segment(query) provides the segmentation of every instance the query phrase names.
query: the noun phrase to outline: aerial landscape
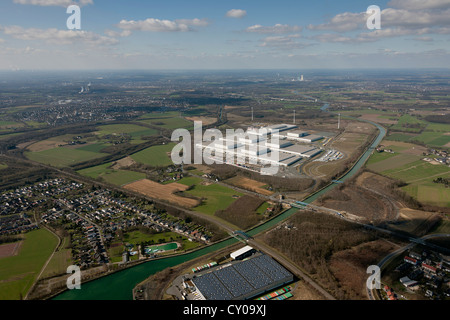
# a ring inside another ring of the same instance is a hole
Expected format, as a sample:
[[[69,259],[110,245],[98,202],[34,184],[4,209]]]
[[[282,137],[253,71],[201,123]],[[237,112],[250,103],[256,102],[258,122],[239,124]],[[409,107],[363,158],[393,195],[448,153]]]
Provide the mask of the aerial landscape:
[[[0,229],[0,300],[116,300],[175,301],[187,309],[178,314],[216,313],[224,310],[194,308],[198,301],[247,301],[245,313],[257,314],[265,301],[361,300],[450,301],[450,108],[449,1],[390,0],[377,3],[350,0],[341,6],[320,0],[304,9],[319,21],[298,18],[272,1],[261,1],[260,6],[234,1],[224,4],[186,8],[186,3],[143,4],[139,10],[120,1],[108,4],[100,0],[50,1],[7,0],[0,5]],[[381,29],[370,31],[366,10],[371,5],[381,6]],[[74,3],[81,11],[82,29],[68,30],[70,12],[65,9]],[[414,22],[400,21],[407,13],[421,14],[425,19]],[[279,1],[298,8],[294,1]],[[25,22],[27,14],[35,15],[32,21]],[[97,14],[100,18],[95,23],[89,20]]]

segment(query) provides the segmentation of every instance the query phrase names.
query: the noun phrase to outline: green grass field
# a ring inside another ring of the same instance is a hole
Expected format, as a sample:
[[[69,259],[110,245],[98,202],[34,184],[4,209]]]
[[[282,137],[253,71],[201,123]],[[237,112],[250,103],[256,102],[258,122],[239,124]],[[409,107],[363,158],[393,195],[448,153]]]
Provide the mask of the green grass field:
[[[195,207],[194,210],[205,214],[214,215],[217,210],[223,210],[230,206],[236,199],[232,196],[242,196],[245,195],[230,188],[215,184],[212,184],[207,186],[203,185],[195,185],[193,189],[186,192],[200,198],[205,198],[204,203],[199,206]]]
[[[447,166],[438,164],[434,165],[422,160],[422,156],[403,153],[402,152],[412,148],[415,144],[407,144],[399,146],[390,146],[388,141],[393,140],[391,135],[383,141],[384,148],[393,150],[396,154],[374,152],[367,162],[367,168],[383,175],[394,179],[403,181],[409,185],[401,188],[407,193],[422,203],[427,204],[446,207],[450,207],[450,189],[441,184],[432,183],[438,177],[446,178],[450,177],[450,170]],[[432,146],[431,142],[437,139],[443,139],[438,143],[443,144],[450,142],[450,136],[445,136],[443,132],[437,132],[437,130],[441,130],[445,129],[445,125],[434,125],[429,125],[436,130],[436,132],[425,131],[421,134],[409,139],[405,138],[409,136],[405,134],[394,134],[401,141],[405,141],[420,140]]]
[[[396,153],[394,154],[389,154],[393,156],[383,155],[384,156],[374,154],[374,160],[370,160],[375,162],[368,163],[367,167],[371,170],[385,174],[386,171],[391,170],[395,170],[399,167],[415,162],[421,159],[421,157],[413,155],[407,154],[400,154]],[[384,160],[379,158],[384,157]]]
[[[127,134],[127,135],[131,136],[132,142],[139,143],[143,142],[142,137],[149,136],[153,136],[158,133],[156,130],[145,127],[132,124],[115,124],[111,125],[98,126],[97,134],[102,137],[109,135],[115,135],[119,136],[123,134]]]
[[[165,232],[153,234],[148,234],[138,231],[132,231],[124,234],[124,243],[131,244],[133,245],[133,250],[137,250],[137,245],[143,242],[148,242],[153,241],[154,244],[174,242],[178,242],[182,244],[181,250],[187,250],[195,248],[201,245],[197,242],[193,242],[189,241],[187,237],[183,236],[182,235],[180,239],[180,235],[174,232]],[[125,246],[117,246],[119,247],[110,248],[109,251],[110,254],[113,258],[113,262],[117,262],[122,260],[122,254]]]
[[[396,130],[405,131],[413,133],[420,133],[415,135],[414,134],[396,133],[392,134],[386,138],[386,140],[407,142],[408,141],[418,141],[427,145],[431,147],[442,147],[450,142],[450,136],[445,134],[450,132],[450,125],[446,124],[441,124],[433,123],[421,120],[413,116],[407,115],[403,115],[399,120],[398,124],[391,127],[391,130]],[[418,128],[410,128],[404,127],[408,124],[420,124],[422,129]],[[419,132],[424,129],[421,133]]]
[[[375,151],[371,156],[367,162],[367,165],[368,167],[373,164],[376,163],[389,159],[396,156],[396,154],[389,153],[385,152],[379,153]]]
[[[140,119],[146,120],[147,119],[154,119],[152,120],[159,119],[157,120],[162,119],[175,118],[180,116],[180,113],[178,112],[170,112],[158,113],[154,112],[156,113],[147,113],[140,117]]]
[[[259,214],[264,214],[269,207],[271,205],[267,202],[265,202],[257,209],[256,213]]]
[[[40,229],[26,233],[24,242],[17,256],[7,257],[0,259],[0,300],[17,300],[24,297],[33,284],[45,263],[56,247],[58,243],[58,239],[46,229]]]
[[[413,183],[424,180],[429,179],[433,180],[435,178],[439,176],[446,175],[450,173],[449,167],[442,165],[433,165],[422,160],[418,160],[404,165],[400,165],[396,168],[391,169],[387,170],[381,172],[382,174],[396,179],[401,180],[407,183]]]
[[[148,234],[138,231],[133,231],[131,232],[127,232],[124,236],[124,242],[136,245],[142,242],[147,242],[153,240],[155,244],[156,244],[160,243],[160,239],[162,239],[162,243],[171,242],[176,240],[179,235],[177,233],[173,232],[167,232],[152,234]],[[182,238],[186,239],[185,237]]]
[[[38,152],[25,152],[25,155],[28,159],[42,163],[52,165],[58,167],[64,167],[76,164],[82,162],[102,157],[108,154],[98,153],[94,152],[68,148],[59,147],[56,148]]]
[[[59,251],[55,252],[55,253],[41,276],[44,278],[67,273],[67,267],[73,264],[73,261],[71,255],[71,249],[66,249],[66,246],[71,243],[68,242],[70,241],[69,237],[64,238],[60,247]]]
[[[420,184],[412,184],[401,188],[410,195],[418,200],[418,201],[443,207],[450,207],[450,189],[440,184],[436,184],[432,182],[428,182]]]
[[[137,162],[157,167],[169,166],[173,163],[171,159],[170,154],[172,150],[176,143],[170,143],[165,145],[155,146],[148,148],[132,155],[131,154],[131,158]]]
[[[24,125],[23,123],[11,121],[0,121],[0,129],[1,131],[5,130],[6,131],[12,128],[16,128],[23,127]]]
[[[200,183],[202,180],[201,178],[193,177],[186,177],[182,179],[177,181],[177,183],[183,184],[188,186],[192,186]]]
[[[450,178],[450,171],[448,167],[441,165],[435,165],[419,160],[397,168],[388,170],[382,172],[383,175],[406,182],[408,185],[402,188],[407,193],[421,202],[437,206],[450,207],[450,189],[441,184],[433,183],[433,180],[439,177],[446,178]]]
[[[396,130],[410,132],[414,133],[417,132],[421,132],[422,129],[420,127],[422,127],[422,128],[427,125],[427,123],[423,121],[418,119],[415,117],[408,114],[402,115],[399,119],[397,124],[392,126],[391,128],[392,130]],[[421,126],[416,128],[407,127],[409,126],[407,125],[411,125],[413,124],[419,125]]]
[[[146,175],[143,173],[131,171],[123,170],[116,170],[109,168],[113,163],[107,163],[98,166],[92,167],[78,171],[79,174],[95,179],[100,177],[109,183],[120,186],[126,184],[131,183],[138,180],[145,179]]]
[[[180,128],[193,129],[193,122],[187,120],[183,118],[177,117],[163,117],[159,118],[155,117],[150,119],[140,120],[140,122],[159,127],[167,129],[175,129]]]
[[[405,134],[401,133],[396,133],[392,134],[387,137],[386,136],[386,140],[392,141],[396,141],[407,142],[416,137],[416,135]]]
[[[8,166],[6,164],[0,163],[0,170],[2,170],[8,168]]]
[[[76,149],[79,150],[93,152],[100,153],[102,149],[107,147],[111,145],[110,144],[99,142],[101,143],[96,143],[88,145],[78,148]]]
[[[450,142],[450,136],[448,136],[441,132],[430,132],[426,131],[421,134],[417,136],[412,139],[413,140],[419,141],[428,145],[431,146],[437,147],[441,147]]]

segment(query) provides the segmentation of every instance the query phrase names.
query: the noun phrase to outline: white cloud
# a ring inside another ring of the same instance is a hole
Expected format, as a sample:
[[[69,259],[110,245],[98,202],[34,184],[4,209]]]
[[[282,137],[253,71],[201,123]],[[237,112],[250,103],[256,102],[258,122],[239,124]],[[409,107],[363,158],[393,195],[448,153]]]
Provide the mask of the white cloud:
[[[17,39],[28,41],[37,40],[52,44],[59,44],[63,45],[70,44],[74,44],[78,43],[92,45],[113,45],[118,43],[118,40],[91,32],[86,31],[64,30],[60,30],[55,28],[47,29],[42,29],[32,28],[26,29],[19,26],[6,26],[0,28],[3,33]]]
[[[295,35],[281,36],[272,36],[262,39],[262,44],[260,44],[260,47],[265,47],[276,48],[286,50],[302,48],[303,48],[309,45],[303,44],[295,40],[301,38],[301,34],[293,34]]]
[[[323,24],[315,25],[310,24],[307,29],[314,30],[330,30],[338,32],[343,32],[352,31],[366,27],[366,12],[358,13],[345,12],[337,15],[328,22]]]
[[[450,0],[391,0],[388,4],[389,7],[398,8],[396,9],[417,10],[440,9],[450,8]]]
[[[293,26],[287,25],[277,24],[273,26],[254,25],[249,27],[244,31],[252,33],[269,34],[282,34],[286,33],[301,32],[303,27],[299,26]]]
[[[334,43],[349,43],[366,42],[375,41],[375,39],[367,39],[359,37],[360,38],[354,38],[341,35],[334,33],[324,33],[310,38],[321,42]]]
[[[231,9],[233,10],[229,10],[226,14],[226,17],[233,18],[242,18],[246,16],[247,14],[248,13],[244,10],[240,9]]]
[[[74,4],[77,5],[82,6],[89,5],[93,4],[93,0],[80,0],[76,1],[70,0],[14,0],[14,3],[18,4],[27,5],[48,6],[60,6],[67,7]]]
[[[204,27],[209,25],[209,22],[205,19],[194,19],[190,20],[186,19],[174,20],[175,21],[167,20],[162,20],[151,18],[147,18],[149,19],[137,21],[131,20],[124,20],[120,21],[117,27],[123,30],[134,31],[162,32],[182,32],[193,31],[193,27]]]
[[[374,30],[366,33],[362,31],[367,30],[366,21],[368,16],[366,12],[356,13],[347,12],[336,15],[327,22],[322,24],[314,25],[309,25],[307,29],[319,31],[329,30],[339,33],[344,33],[352,31],[360,30],[362,33],[354,37],[344,36],[334,36],[330,34],[322,34],[311,38],[324,42],[367,42],[379,40],[383,38],[398,37],[409,35],[440,34],[447,34],[450,26],[450,9],[445,9],[445,4],[450,0],[434,1],[425,1],[422,3],[424,8],[418,11],[407,9],[402,4],[407,3],[402,0],[393,0],[391,3],[403,8],[387,8],[381,11],[381,30]],[[419,8],[419,2],[413,1],[411,3],[413,8]]]
[[[116,38],[119,37],[126,37],[131,35],[132,33],[132,31],[128,30],[123,30],[122,32],[118,32],[113,30],[108,30],[110,29],[106,30],[105,29],[105,34],[110,37]]]

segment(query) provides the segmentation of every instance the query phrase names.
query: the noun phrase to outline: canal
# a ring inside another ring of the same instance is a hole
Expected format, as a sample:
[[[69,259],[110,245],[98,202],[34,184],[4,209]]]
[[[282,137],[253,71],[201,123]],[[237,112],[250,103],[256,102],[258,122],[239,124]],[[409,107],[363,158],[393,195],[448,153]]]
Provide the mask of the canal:
[[[68,290],[53,298],[55,300],[132,300],[132,290],[136,285],[152,275],[169,267],[173,267],[215,251],[225,248],[237,242],[234,237],[187,254],[149,261],[86,283],[82,284],[81,290]],[[344,181],[355,175],[365,163],[375,149],[384,138],[386,131],[382,126],[370,121],[357,119],[375,125],[379,129],[379,134],[372,144],[361,157],[351,170],[346,173],[339,181]],[[256,227],[247,232],[249,235],[254,236],[269,229],[298,212],[298,209],[292,208],[259,226]],[[308,198],[302,201],[306,203],[311,203],[335,187],[337,184],[331,184]]]

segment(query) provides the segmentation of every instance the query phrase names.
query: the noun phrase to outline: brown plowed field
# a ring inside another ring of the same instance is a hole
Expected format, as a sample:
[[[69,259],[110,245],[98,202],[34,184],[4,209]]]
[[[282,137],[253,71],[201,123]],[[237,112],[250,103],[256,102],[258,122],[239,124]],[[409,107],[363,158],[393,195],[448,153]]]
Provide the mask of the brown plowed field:
[[[159,199],[168,201],[179,206],[191,208],[199,205],[199,201],[197,200],[179,196],[174,194],[174,193],[182,191],[186,191],[189,187],[185,185],[176,183],[172,183],[164,185],[158,183],[147,179],[143,179],[129,184],[124,186],[127,189],[132,191],[137,192],[155,199]]]
[[[238,176],[237,176],[224,181],[226,182],[237,187],[238,187],[255,192],[260,194],[269,196],[273,194],[273,192],[263,188],[266,184],[255,180],[244,177]]]
[[[19,242],[11,243],[10,244],[0,245],[0,258],[2,258],[17,255],[22,243],[22,241]]]

